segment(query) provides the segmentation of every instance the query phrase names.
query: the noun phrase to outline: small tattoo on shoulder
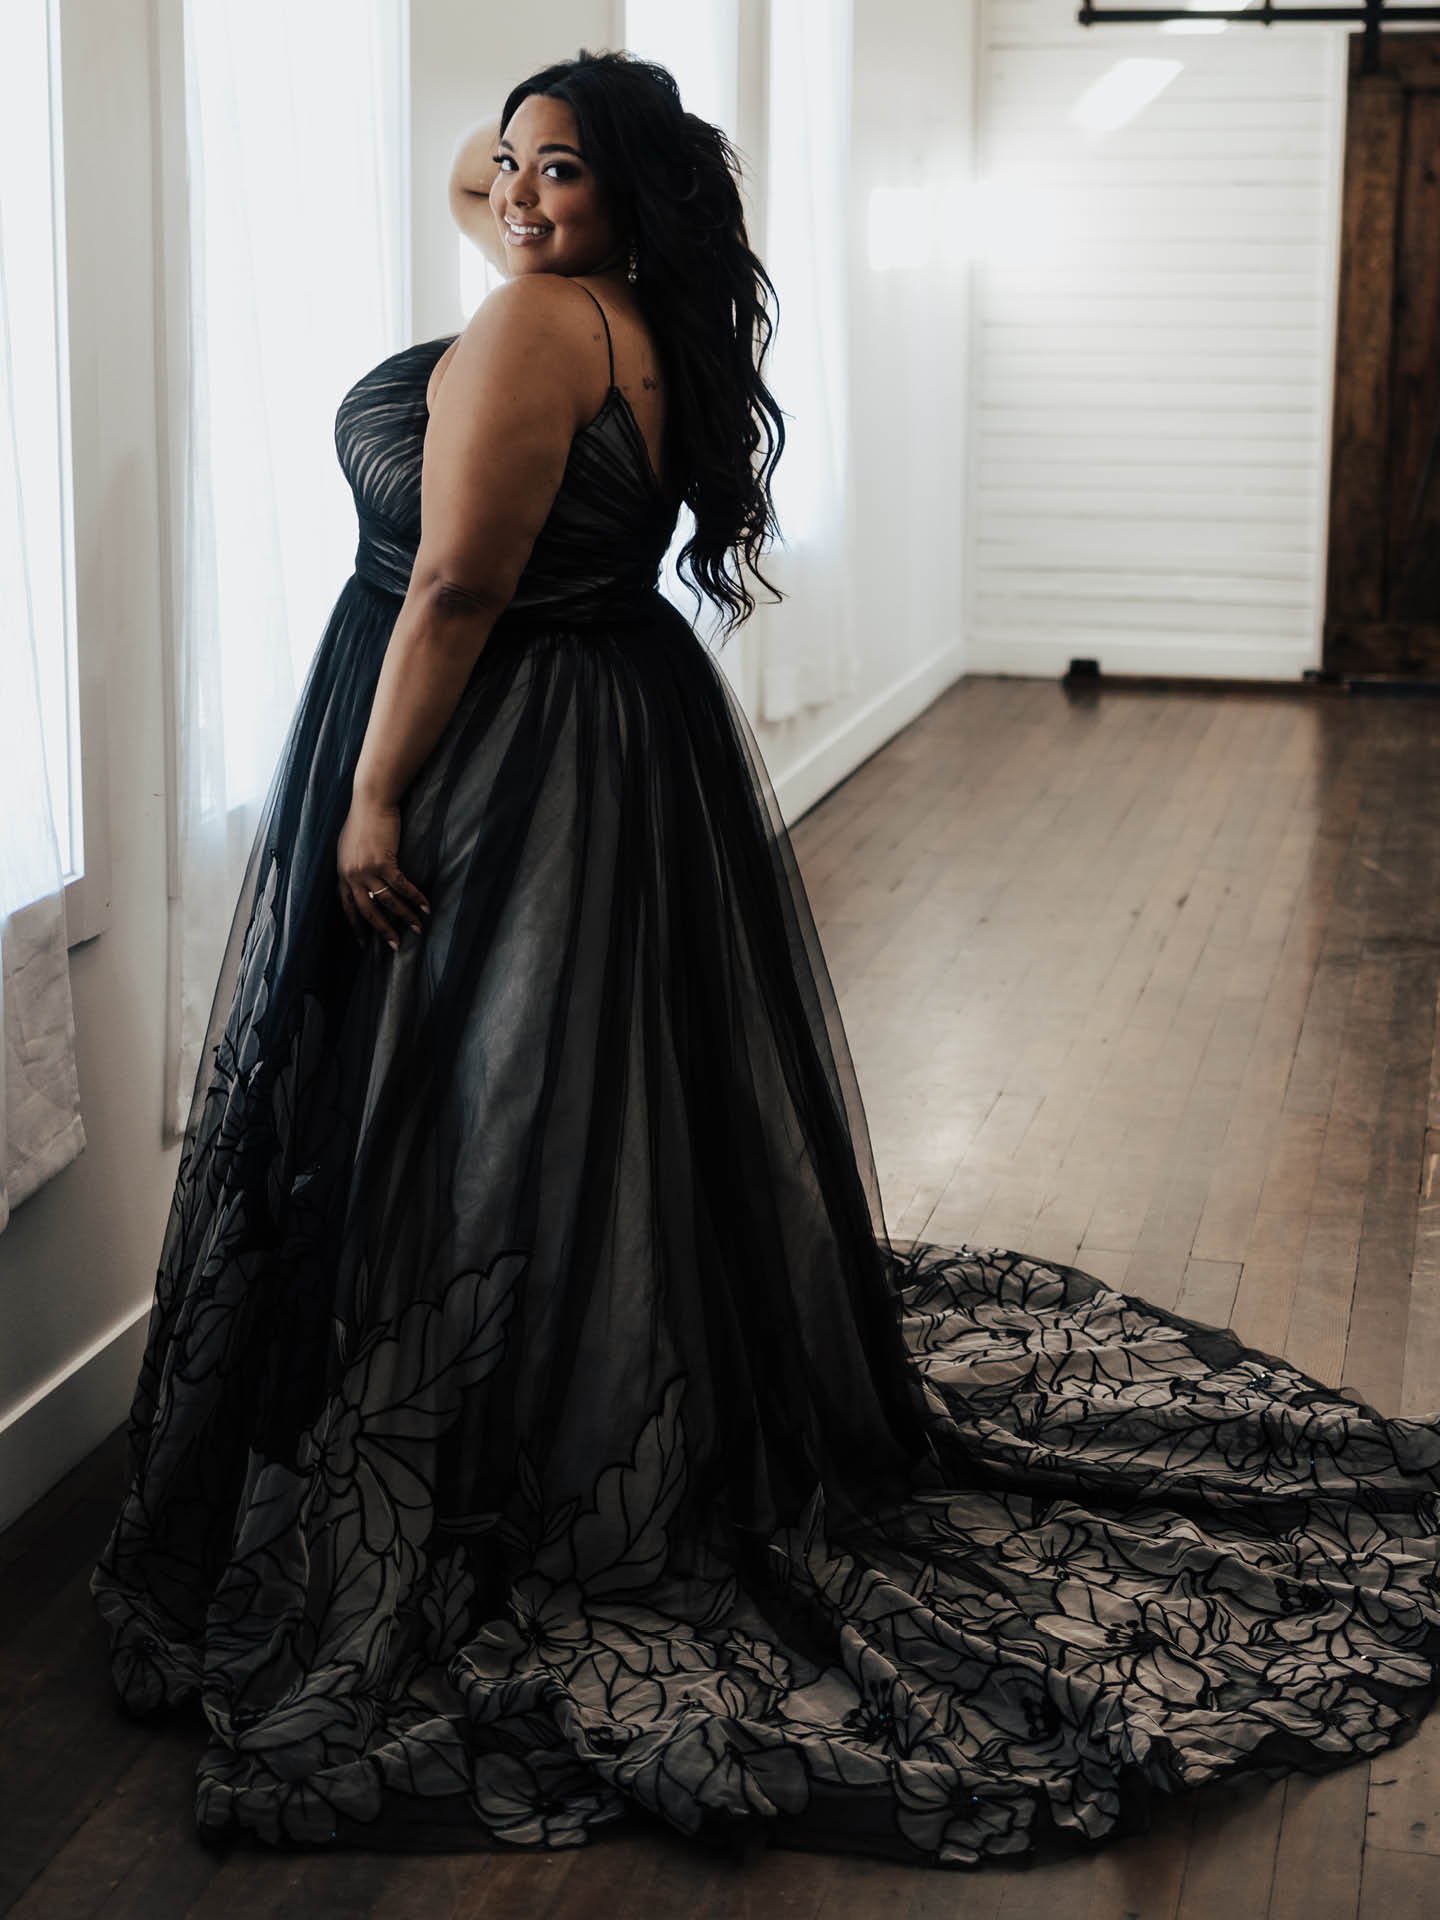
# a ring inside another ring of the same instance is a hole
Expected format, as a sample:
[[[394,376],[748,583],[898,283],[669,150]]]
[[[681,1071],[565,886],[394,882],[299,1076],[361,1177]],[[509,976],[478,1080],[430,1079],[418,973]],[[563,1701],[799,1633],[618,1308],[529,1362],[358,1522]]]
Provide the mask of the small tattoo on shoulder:
[[[649,376],[642,376],[641,386],[648,390],[653,390],[657,388],[659,384],[658,380]]]

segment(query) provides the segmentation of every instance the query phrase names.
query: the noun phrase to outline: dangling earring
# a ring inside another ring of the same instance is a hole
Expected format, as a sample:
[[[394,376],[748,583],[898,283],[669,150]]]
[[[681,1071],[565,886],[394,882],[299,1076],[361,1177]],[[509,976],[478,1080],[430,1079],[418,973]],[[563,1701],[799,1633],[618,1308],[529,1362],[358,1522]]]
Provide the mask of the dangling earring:
[[[633,285],[637,279],[637,271],[638,259],[636,241],[632,238],[629,249],[627,275],[628,282]]]

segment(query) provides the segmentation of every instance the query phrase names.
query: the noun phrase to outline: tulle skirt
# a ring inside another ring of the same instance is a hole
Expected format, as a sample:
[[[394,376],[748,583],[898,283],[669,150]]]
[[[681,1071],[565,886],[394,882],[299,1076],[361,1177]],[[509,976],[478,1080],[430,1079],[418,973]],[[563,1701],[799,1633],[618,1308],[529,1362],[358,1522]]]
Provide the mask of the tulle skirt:
[[[233,921],[164,1238],[119,1519],[94,1579],[122,1701],[140,1715],[198,1700],[208,1729],[196,1796],[201,1831],[302,1844],[555,1848],[638,1809],[705,1840],[757,1831],[772,1842],[966,1866],[1058,1831],[1091,1841],[1144,1822],[1149,1797],[1238,1769],[1328,1768],[1404,1734],[1431,1698],[1440,1632],[1440,1437],[1434,1424],[1385,1419],[1277,1361],[1072,1270],[1006,1250],[891,1243],[841,1020],[786,831],[744,714],[692,627],[657,593],[587,625],[504,615],[404,804],[399,863],[433,904],[422,933],[358,948],[338,904],[334,848],[397,599],[353,578],[336,603],[277,769]]]

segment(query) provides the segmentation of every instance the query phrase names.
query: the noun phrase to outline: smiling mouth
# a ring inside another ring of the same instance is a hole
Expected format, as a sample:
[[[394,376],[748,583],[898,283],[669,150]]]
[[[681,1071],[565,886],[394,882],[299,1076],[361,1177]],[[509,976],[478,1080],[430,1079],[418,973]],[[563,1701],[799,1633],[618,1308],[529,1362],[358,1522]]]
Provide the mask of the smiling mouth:
[[[548,236],[553,229],[549,226],[537,227],[529,224],[518,225],[506,217],[504,221],[507,237],[513,242],[519,244],[538,241]]]

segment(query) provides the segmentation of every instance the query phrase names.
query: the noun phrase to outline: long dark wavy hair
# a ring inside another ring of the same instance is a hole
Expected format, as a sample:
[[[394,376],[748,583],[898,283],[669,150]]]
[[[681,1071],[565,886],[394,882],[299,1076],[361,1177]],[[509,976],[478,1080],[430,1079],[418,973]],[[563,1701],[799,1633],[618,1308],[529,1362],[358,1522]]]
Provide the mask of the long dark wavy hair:
[[[504,99],[501,134],[523,99],[538,93],[568,102],[618,236],[635,242],[638,256],[635,294],[654,336],[667,381],[666,458],[695,526],[676,561],[699,605],[703,593],[723,611],[722,641],[755,610],[744,569],[781,599],[786,598],[760,570],[757,557],[778,528],[769,485],[785,442],[784,416],[759,372],[778,320],[779,295],[747,238],[739,189],[740,163],[724,131],[683,108],[675,79],[666,67],[619,51],[581,52],[577,57],[545,67],[516,85]]]

